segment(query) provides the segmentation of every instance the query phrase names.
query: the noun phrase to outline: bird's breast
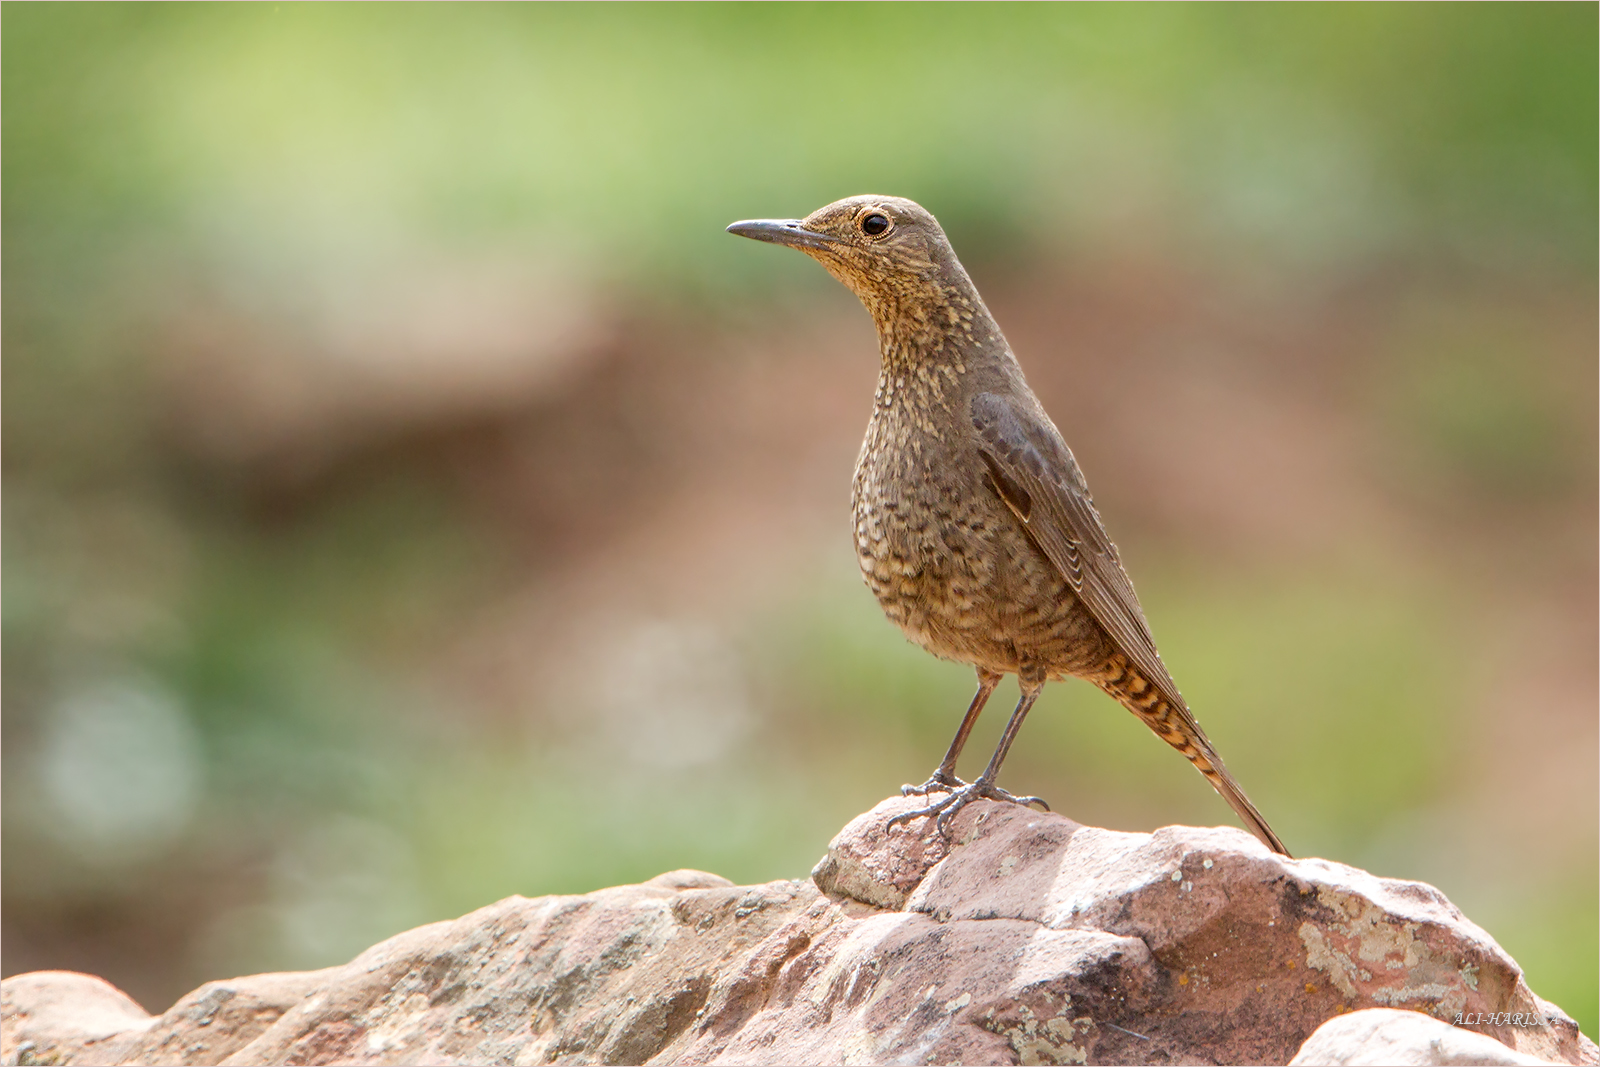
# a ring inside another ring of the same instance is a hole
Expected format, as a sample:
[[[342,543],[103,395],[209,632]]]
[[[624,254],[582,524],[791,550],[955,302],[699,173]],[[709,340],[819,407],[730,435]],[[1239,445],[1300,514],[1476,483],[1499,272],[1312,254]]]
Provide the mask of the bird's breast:
[[[1087,617],[1065,579],[1031,541],[1021,523],[986,482],[987,471],[975,442],[951,423],[944,434],[927,434],[920,418],[900,418],[894,409],[879,407],[870,423],[857,465],[853,486],[854,537],[861,574],[885,612],[911,639],[936,655],[1001,671],[1015,671],[1020,657],[1053,663],[1067,659],[1063,643],[1081,643]]]
[[[981,626],[1002,580],[999,564],[1007,554],[1005,526],[1015,523],[982,483],[981,459],[950,434],[931,434],[916,420],[900,420],[881,410],[870,425],[857,466],[853,486],[854,538],[862,577],[889,617],[919,643],[940,655],[970,660],[961,648],[950,648],[949,631]]]

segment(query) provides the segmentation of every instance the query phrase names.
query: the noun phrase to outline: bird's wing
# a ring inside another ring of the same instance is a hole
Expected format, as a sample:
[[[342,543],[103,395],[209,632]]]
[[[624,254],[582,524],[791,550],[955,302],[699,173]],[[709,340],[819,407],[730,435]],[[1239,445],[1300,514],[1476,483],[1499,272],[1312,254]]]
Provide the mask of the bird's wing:
[[[1182,706],[1176,685],[1163,665],[1130,580],[1096,510],[1086,482],[1069,448],[1049,421],[1013,399],[983,392],[972,399],[970,412],[984,458],[997,491],[1118,648],[1146,678]]]
[[[1287,850],[1223,764],[1162,663],[1130,581],[1103,526],[1076,461],[1048,418],[1033,407],[1000,395],[985,393],[974,396],[970,410],[980,449],[997,492],[1130,663],[1164,698],[1177,717],[1177,741],[1167,727],[1171,720],[1144,721],[1187,756],[1266,846],[1286,856]],[[1183,743],[1192,741],[1198,753]]]

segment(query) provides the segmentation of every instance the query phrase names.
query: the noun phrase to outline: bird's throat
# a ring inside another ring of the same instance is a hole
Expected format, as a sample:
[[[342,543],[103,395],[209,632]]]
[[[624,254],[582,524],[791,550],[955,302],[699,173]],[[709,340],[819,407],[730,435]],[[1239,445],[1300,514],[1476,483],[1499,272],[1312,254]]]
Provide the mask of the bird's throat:
[[[879,337],[881,365],[884,373],[901,373],[920,367],[960,367],[963,372],[971,354],[999,332],[981,301],[954,286],[940,286],[934,291],[923,290],[907,299],[900,294],[870,303],[863,299],[873,316]]]

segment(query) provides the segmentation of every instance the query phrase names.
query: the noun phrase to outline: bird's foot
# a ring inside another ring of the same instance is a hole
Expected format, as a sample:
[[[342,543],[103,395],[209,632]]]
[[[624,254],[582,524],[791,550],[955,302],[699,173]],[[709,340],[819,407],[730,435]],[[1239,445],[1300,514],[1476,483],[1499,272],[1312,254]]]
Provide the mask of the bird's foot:
[[[1046,812],[1052,811],[1047,803],[1039,796],[1016,796],[998,787],[992,787],[990,792],[984,794],[986,798],[1017,804],[1023,806],[1037,805],[1040,809]]]
[[[968,785],[958,778],[940,769],[935,771],[926,782],[920,785],[903,785],[901,789],[901,796],[925,796],[934,791],[949,793]]]
[[[980,777],[977,781],[952,789],[947,796],[923,808],[898,814],[890,818],[886,824],[886,830],[900,823],[927,816],[935,817],[935,828],[941,837],[947,837],[950,823],[959,811],[973,800],[986,799],[1023,805],[1038,804],[1044,811],[1050,811],[1049,806],[1041,798],[1033,796],[1018,797]]]

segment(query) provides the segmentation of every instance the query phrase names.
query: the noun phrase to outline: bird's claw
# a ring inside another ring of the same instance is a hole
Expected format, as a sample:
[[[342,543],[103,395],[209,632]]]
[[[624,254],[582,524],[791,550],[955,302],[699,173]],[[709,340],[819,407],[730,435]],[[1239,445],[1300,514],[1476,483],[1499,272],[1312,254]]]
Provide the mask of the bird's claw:
[[[931,816],[935,818],[935,829],[941,837],[949,837],[949,824],[962,808],[973,800],[986,799],[1022,805],[1038,805],[1046,811],[1050,810],[1048,804],[1038,797],[1032,796],[1019,797],[986,781],[980,777],[977,781],[950,789],[948,795],[923,808],[897,814],[887,821],[886,830],[920,817]],[[911,795],[915,791],[925,795],[927,786],[933,785],[934,778],[922,788],[906,787],[902,790],[903,795]]]
[[[992,792],[984,794],[989,799],[1001,800],[1024,806],[1038,805],[1045,812],[1051,811],[1048,803],[1038,796],[1018,796],[1011,794],[1007,791],[998,787],[992,787]]]

